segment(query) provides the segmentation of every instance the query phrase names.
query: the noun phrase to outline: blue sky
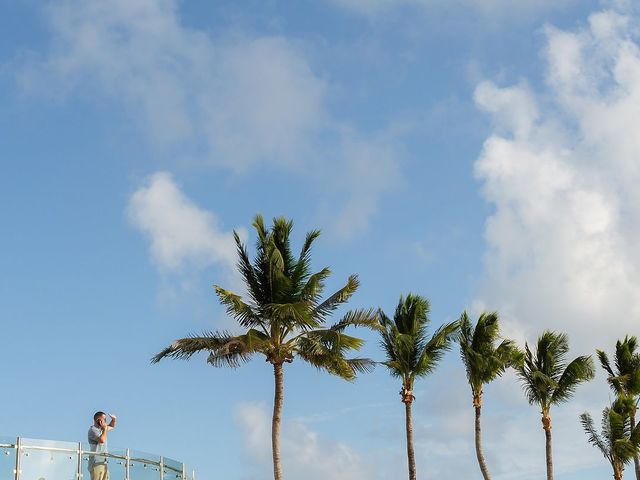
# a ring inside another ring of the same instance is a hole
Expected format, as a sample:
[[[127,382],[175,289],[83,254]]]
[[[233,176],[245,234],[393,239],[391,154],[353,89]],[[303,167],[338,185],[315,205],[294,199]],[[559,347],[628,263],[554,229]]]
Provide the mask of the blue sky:
[[[379,306],[391,313],[400,294],[414,291],[431,299],[433,326],[458,317],[462,311],[499,310],[506,334],[524,344],[547,328],[568,332],[575,355],[599,348],[611,351],[616,339],[639,332],[640,241],[640,139],[634,133],[640,121],[640,50],[637,6],[631,1],[462,0],[184,1],[119,0],[62,2],[0,2],[0,202],[2,213],[0,301],[5,352],[1,434],[65,440],[83,440],[95,409],[114,411],[121,421],[109,444],[164,454],[185,461],[204,479],[262,480],[270,477],[269,413],[273,388],[270,368],[259,359],[235,371],[211,369],[202,358],[149,365],[149,358],[176,338],[201,330],[234,328],[213,295],[213,283],[238,288],[230,233],[235,228],[253,244],[250,222],[256,213],[294,218],[296,243],[312,228],[323,230],[314,253],[314,267],[330,266],[334,273],[326,291],[339,288],[351,272],[360,275],[361,287],[350,306]],[[402,408],[397,383],[381,368],[351,384],[322,375],[298,361],[287,367],[283,438],[284,471],[289,478],[346,480],[402,478],[406,473]],[[454,349],[435,374],[419,383],[414,411],[418,473],[425,478],[481,478],[474,459],[471,399],[458,356]],[[485,388],[485,448],[495,479],[534,479],[544,474],[544,439],[536,408],[527,404],[515,379],[510,376]],[[597,417],[610,398],[600,371],[596,380],[580,389],[574,401],[553,411],[557,479],[598,479],[610,473],[604,459],[587,444],[577,418],[585,409]],[[376,339],[366,332],[365,354],[380,360]]]

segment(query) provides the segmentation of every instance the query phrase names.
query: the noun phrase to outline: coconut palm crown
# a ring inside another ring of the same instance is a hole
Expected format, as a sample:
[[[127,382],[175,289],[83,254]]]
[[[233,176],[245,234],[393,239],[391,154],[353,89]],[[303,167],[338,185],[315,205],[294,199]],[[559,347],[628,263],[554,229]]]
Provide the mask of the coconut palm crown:
[[[591,416],[586,412],[580,415],[580,420],[584,430],[588,437],[589,443],[598,448],[611,465],[613,470],[615,480],[621,480],[623,475],[625,465],[631,461],[637,454],[640,443],[640,427],[632,423],[629,416],[629,397],[617,399],[612,406],[604,409],[602,413],[602,432],[598,433],[595,428]]]
[[[538,339],[535,352],[525,343],[525,355],[524,362],[517,370],[523,386],[526,397],[530,404],[536,404],[540,406],[542,416],[541,421],[545,432],[546,448],[547,480],[553,480],[552,442],[550,409],[552,405],[563,403],[571,399],[579,384],[592,379],[595,374],[594,363],[590,356],[579,356],[570,362],[566,361],[569,348],[567,335],[546,330]]]
[[[389,318],[382,310],[378,310],[379,326],[381,338],[381,345],[386,354],[386,360],[381,363],[388,368],[392,376],[399,378],[402,382],[402,388],[400,392],[401,400],[405,405],[408,466],[410,480],[416,480],[415,455],[413,445],[413,432],[411,406],[415,398],[413,391],[416,378],[426,376],[434,371],[444,354],[450,348],[451,343],[459,328],[459,322],[455,321],[444,325],[437,329],[430,338],[426,335],[430,320],[428,316],[429,310],[429,303],[427,299],[417,295],[408,294],[406,298],[400,297],[393,319]]]
[[[389,369],[391,375],[402,380],[403,389],[400,394],[403,402],[414,400],[413,387],[416,378],[426,376],[433,372],[446,351],[450,349],[452,341],[459,328],[459,322],[456,321],[443,325],[435,331],[431,338],[427,338],[427,331],[430,320],[428,316],[430,308],[428,300],[418,295],[408,294],[406,298],[400,297],[393,319],[389,318],[382,310],[378,311],[381,333],[381,343],[386,355],[386,360],[381,363]]]
[[[606,353],[601,350],[596,350],[598,358],[602,367],[608,374],[607,381],[611,388],[619,398],[629,400],[625,403],[629,408],[629,417],[631,424],[635,424],[638,398],[640,394],[640,355],[637,351],[638,346],[636,337],[625,336],[623,341],[618,340],[616,344],[614,362],[615,370],[613,369]],[[632,460],[634,460],[636,479],[640,480],[640,463],[637,453]]]
[[[327,267],[315,273],[311,273],[311,246],[320,233],[317,229],[308,233],[297,258],[292,252],[289,238],[294,224],[284,218],[275,218],[271,227],[267,229],[261,216],[257,215],[252,223],[257,234],[256,253],[253,263],[249,257],[247,249],[235,231],[234,235],[238,257],[238,268],[247,289],[247,298],[243,297],[216,285],[215,291],[228,314],[236,320],[245,332],[238,335],[223,331],[211,331],[179,339],[153,357],[152,363],[159,362],[162,358],[188,359],[198,352],[208,352],[207,362],[216,367],[237,367],[259,353],[273,366],[275,389],[272,428],[272,445],[275,480],[281,480],[279,436],[283,395],[283,366],[298,357],[319,369],[348,380],[353,380],[358,373],[373,369],[374,361],[362,358],[347,358],[348,352],[361,349],[364,340],[345,334],[345,330],[352,326],[377,326],[377,320],[373,310],[360,309],[348,312],[341,320],[330,326],[325,325],[328,319],[340,305],[345,304],[358,288],[359,283],[355,274],[349,277],[345,286],[323,300],[324,281],[331,275]]]
[[[522,364],[524,357],[513,340],[503,339],[497,346],[496,343],[500,340],[499,321],[498,312],[482,313],[479,318],[474,328],[466,312],[460,317],[460,333],[459,338],[461,358],[465,366],[467,376],[472,392],[474,406],[482,404],[483,385],[487,384],[499,377],[510,367],[516,367]]]
[[[468,380],[471,388],[475,413],[475,443],[477,460],[484,480],[490,480],[490,475],[482,452],[481,435],[481,415],[483,387],[503,374],[507,368],[520,366],[523,361],[523,355],[512,340],[503,339],[500,343],[499,320],[497,312],[481,313],[474,328],[465,310],[460,318],[460,329],[459,340],[461,357],[465,367]]]

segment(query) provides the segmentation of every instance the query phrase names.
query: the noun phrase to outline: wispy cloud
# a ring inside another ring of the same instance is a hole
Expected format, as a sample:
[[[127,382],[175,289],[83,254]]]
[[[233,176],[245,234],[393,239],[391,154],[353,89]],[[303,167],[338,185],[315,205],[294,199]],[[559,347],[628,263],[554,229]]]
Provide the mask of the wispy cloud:
[[[292,421],[283,424],[282,445],[283,470],[292,478],[302,478],[310,480],[365,480],[373,477],[372,465],[366,463],[362,455],[343,442],[324,438],[300,422]],[[246,453],[255,470],[255,474],[242,477],[248,480],[268,478],[272,468],[271,457],[271,420],[266,407],[261,404],[242,403],[235,410],[235,420],[243,429],[246,439]]]
[[[122,100],[154,143],[165,148],[184,149],[193,154],[201,154],[210,163],[242,170],[260,161],[295,162],[301,147],[309,141],[309,137],[322,121],[324,114],[322,102],[326,86],[324,81],[314,74],[301,52],[290,42],[281,37],[239,37],[215,43],[205,33],[181,25],[175,1],[111,1],[57,2],[48,8],[54,44],[46,60],[34,63],[21,71],[20,80],[25,87],[41,89],[45,86],[59,94],[87,90],[106,98]]]
[[[219,31],[216,37],[181,23],[177,1],[120,0],[75,2],[66,0],[49,4],[46,11],[52,34],[51,48],[43,56],[33,55],[17,67],[18,82],[25,90],[65,98],[71,95],[79,95],[114,103],[127,110],[162,158],[190,158],[206,165],[226,168],[237,173],[250,172],[259,165],[283,169],[290,175],[307,177],[313,171],[311,194],[337,188],[336,200],[329,202],[339,237],[348,238],[365,230],[381,195],[392,188],[400,174],[394,142],[381,143],[378,138],[351,127],[328,111],[330,86],[325,78],[316,72],[301,43],[282,36],[260,36]],[[331,158],[321,152],[332,152]]]
[[[341,208],[336,208],[333,204],[333,212],[325,219],[331,227],[330,233],[338,238],[351,239],[367,231],[370,218],[376,213],[379,196],[398,187],[403,180],[400,173],[401,149],[385,136],[364,138],[356,133],[348,131],[343,133],[338,150],[338,162],[331,168],[321,173],[324,180],[341,199]]]

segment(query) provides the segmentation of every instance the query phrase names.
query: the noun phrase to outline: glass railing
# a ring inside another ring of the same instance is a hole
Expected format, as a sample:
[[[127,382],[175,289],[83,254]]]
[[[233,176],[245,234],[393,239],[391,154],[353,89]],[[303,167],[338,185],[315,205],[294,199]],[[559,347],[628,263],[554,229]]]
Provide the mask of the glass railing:
[[[108,452],[92,452],[89,444],[0,436],[0,480],[91,480],[90,466],[97,472],[96,465],[101,472],[108,471],[109,480],[188,480],[186,465],[173,459],[153,454],[126,449],[110,448]],[[192,473],[191,480],[196,476]]]

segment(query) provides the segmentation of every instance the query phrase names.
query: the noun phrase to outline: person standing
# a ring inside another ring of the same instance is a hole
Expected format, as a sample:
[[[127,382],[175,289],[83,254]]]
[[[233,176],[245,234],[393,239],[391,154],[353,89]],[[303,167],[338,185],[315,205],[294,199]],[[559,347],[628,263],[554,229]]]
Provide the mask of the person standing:
[[[107,431],[115,428],[117,419],[115,415],[109,413],[110,421],[107,425],[106,419],[107,415],[103,411],[99,411],[94,414],[94,424],[88,429],[88,441],[91,452],[97,452],[89,456],[89,469],[91,480],[109,480],[109,474],[107,464],[107,457],[104,455],[99,455],[99,453],[107,453]]]

